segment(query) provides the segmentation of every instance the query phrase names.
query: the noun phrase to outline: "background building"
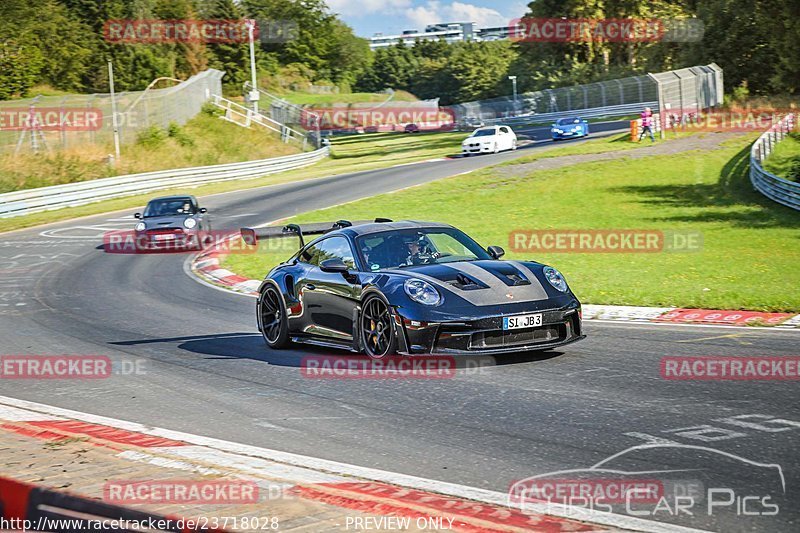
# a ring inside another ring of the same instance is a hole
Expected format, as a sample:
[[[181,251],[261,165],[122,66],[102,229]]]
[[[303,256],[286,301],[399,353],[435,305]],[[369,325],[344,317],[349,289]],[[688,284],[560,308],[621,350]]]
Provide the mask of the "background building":
[[[451,23],[440,23],[428,25],[424,31],[406,30],[399,34],[387,35],[377,33],[369,39],[371,49],[386,47],[396,44],[401,41],[409,45],[413,44],[417,39],[426,40],[436,40],[443,39],[449,43],[461,41],[486,40],[495,40],[499,38],[508,38],[508,27],[476,29],[476,22],[453,22]],[[487,34],[488,38],[484,39],[480,32],[491,30]]]

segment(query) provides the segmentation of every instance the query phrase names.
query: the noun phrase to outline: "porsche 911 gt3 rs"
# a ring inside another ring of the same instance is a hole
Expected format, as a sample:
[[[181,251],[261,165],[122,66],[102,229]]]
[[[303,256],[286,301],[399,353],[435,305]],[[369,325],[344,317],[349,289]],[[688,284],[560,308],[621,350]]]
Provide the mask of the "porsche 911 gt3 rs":
[[[256,309],[258,326],[268,346],[281,349],[293,341],[350,349],[378,359],[393,354],[490,354],[547,349],[565,345],[583,338],[580,303],[556,268],[531,261],[502,261],[503,249],[495,245],[485,249],[461,231],[447,224],[379,219],[375,222],[356,225],[344,220],[323,228],[292,225],[261,230],[241,229],[247,243],[260,238],[298,236],[302,247],[290,259],[272,269],[260,286]],[[305,245],[303,237],[311,233],[323,235]]]

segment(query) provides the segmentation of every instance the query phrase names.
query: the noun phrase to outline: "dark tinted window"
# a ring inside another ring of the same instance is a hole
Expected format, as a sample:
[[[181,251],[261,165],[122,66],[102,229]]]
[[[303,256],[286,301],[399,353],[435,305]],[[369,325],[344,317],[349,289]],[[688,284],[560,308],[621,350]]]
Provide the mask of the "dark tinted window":
[[[343,237],[331,237],[318,242],[314,245],[308,247],[300,254],[299,259],[303,262],[317,266],[323,261],[328,259],[337,258],[341,259],[351,269],[355,269],[355,263],[352,251],[347,239]]]
[[[362,260],[369,270],[375,271],[387,268],[395,268],[417,264],[428,264],[491,259],[489,255],[481,246],[459,230],[452,228],[421,228],[405,230],[395,230],[361,236],[356,239],[356,244],[361,254]]]
[[[143,215],[145,217],[168,216],[192,214],[196,214],[196,207],[190,198],[185,199],[178,199],[151,201],[147,206]]]

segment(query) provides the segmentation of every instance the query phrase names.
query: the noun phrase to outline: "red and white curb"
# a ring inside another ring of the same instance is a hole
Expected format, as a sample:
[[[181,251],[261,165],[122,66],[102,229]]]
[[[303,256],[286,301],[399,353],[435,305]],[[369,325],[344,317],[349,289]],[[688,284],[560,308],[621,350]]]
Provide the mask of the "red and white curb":
[[[220,260],[225,254],[221,252],[214,251],[212,252],[202,252],[192,260],[190,266],[192,273],[213,284],[234,292],[250,295],[256,295],[261,282],[257,280],[253,280],[236,274],[219,266]]]
[[[483,532],[489,533],[519,529],[530,531],[626,531],[696,533],[700,530],[656,522],[639,518],[576,507],[525,503],[526,512],[509,505],[506,493],[363,467],[174,431],[7,397],[0,396],[0,417],[2,429],[20,433],[49,440],[64,438],[64,434],[88,437],[92,444],[113,447],[118,444],[133,449],[120,450],[119,458],[212,475],[237,470],[240,478],[264,483],[264,475],[282,484],[300,497],[367,513],[408,516],[450,514],[461,527],[453,527],[454,531]]]
[[[222,288],[234,292],[257,297],[257,292],[261,282],[238,275],[226,269],[220,267],[220,260],[228,255],[226,251],[215,248],[210,248],[190,257],[186,264],[186,270],[191,274],[217,288]],[[226,240],[233,241],[241,237],[235,233]]]
[[[646,323],[702,325],[762,327],[785,329],[794,329],[800,327],[800,315],[792,313],[773,313],[752,311],[700,309],[665,307],[645,307],[584,304],[582,310],[584,320],[620,321]]]
[[[668,307],[655,307],[583,304],[582,308],[583,320],[620,321],[632,323],[705,325],[745,327],[763,327],[783,329],[800,329],[800,314],[788,313],[772,313],[752,311],[699,309]],[[201,253],[191,260],[188,270],[201,280],[214,286],[220,288],[256,298],[261,281],[240,276],[219,266],[220,261],[225,254],[217,251],[210,251]]]

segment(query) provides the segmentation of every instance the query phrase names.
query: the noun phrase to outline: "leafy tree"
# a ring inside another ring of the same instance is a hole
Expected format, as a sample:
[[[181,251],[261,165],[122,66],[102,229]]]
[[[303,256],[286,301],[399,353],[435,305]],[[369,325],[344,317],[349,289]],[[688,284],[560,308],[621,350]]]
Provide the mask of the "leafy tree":
[[[33,83],[45,82],[55,87],[66,90],[82,90],[81,76],[90,68],[94,40],[89,29],[84,25],[63,5],[53,0],[6,0],[0,7],[0,40],[2,44],[4,59],[3,75],[17,80],[14,94],[21,90],[23,94]]]
[[[210,66],[226,72],[225,83],[228,90],[235,92],[241,92],[243,84],[250,78],[249,68],[250,60],[248,43],[216,43],[207,45],[212,58],[211,57]],[[233,0],[213,0],[213,4],[205,15],[209,19],[241,20],[245,18]]]
[[[242,0],[242,6],[247,15],[279,29],[284,28],[286,38],[276,42],[269,42],[262,40],[261,49],[267,54],[274,57],[283,65],[298,63],[306,65],[313,73],[312,77],[316,80],[326,80],[342,84],[352,84],[361,71],[367,66],[369,59],[369,48],[366,40],[356,37],[350,28],[329,12],[325,0]]]

